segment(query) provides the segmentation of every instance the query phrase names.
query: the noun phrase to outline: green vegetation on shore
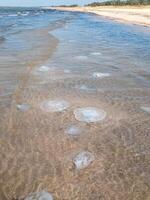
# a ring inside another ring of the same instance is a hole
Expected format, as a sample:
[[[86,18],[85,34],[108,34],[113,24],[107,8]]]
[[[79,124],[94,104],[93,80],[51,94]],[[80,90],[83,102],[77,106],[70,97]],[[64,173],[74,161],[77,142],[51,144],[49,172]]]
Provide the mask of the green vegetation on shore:
[[[65,5],[53,6],[56,7],[78,7],[78,5],[77,4],[73,4],[71,5]]]
[[[111,1],[99,2],[94,2],[90,4],[86,5],[89,6],[93,6],[91,7],[100,6],[115,5],[115,6],[118,5],[116,6],[124,5],[122,6],[127,5],[150,5],[150,0],[127,0],[123,1],[117,0],[109,0]]]

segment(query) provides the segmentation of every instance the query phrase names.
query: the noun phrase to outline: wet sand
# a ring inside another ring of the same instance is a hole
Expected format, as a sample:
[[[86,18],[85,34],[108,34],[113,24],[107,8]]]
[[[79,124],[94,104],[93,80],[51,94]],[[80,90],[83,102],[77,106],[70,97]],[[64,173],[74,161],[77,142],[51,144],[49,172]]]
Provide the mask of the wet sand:
[[[52,7],[49,9],[54,9],[64,11],[77,11],[82,12],[93,13],[101,16],[106,17],[113,20],[122,22],[127,23],[135,24],[139,25],[150,26],[150,6],[106,6],[92,7],[88,6],[90,7]]]
[[[149,114],[142,111],[139,107],[139,100],[136,105],[136,97],[142,96],[150,94],[148,91],[137,90],[115,91],[95,92],[91,94],[72,89],[69,86],[84,80],[72,75],[70,80],[67,80],[65,75],[60,71],[53,71],[48,82],[40,86],[39,79],[37,79],[31,74],[24,77],[29,82],[20,82],[25,87],[19,87],[13,96],[13,100],[11,108],[3,114],[3,125],[1,141],[1,168],[0,172],[1,176],[1,198],[11,200],[13,198],[19,199],[23,198],[33,191],[39,191],[44,190],[48,191],[53,195],[54,199],[62,200],[75,199],[89,200],[94,199],[118,199],[127,200],[138,199],[149,200],[149,166],[148,162],[149,158]],[[87,123],[76,121],[73,111],[77,108],[93,106],[105,110],[107,116],[103,121],[96,123]],[[53,113],[45,112],[40,109],[41,102],[48,99],[53,100],[64,100],[70,103],[70,107],[63,112]],[[84,169],[77,170],[73,162],[74,157],[82,151],[87,151],[93,154],[95,159],[89,166]],[[84,131],[76,137],[70,136],[64,131],[73,123]],[[31,106],[25,113],[21,111],[15,106],[23,102]],[[113,78],[108,81],[104,80],[94,82],[96,85],[105,84],[112,86]],[[57,79],[53,79],[54,72]]]

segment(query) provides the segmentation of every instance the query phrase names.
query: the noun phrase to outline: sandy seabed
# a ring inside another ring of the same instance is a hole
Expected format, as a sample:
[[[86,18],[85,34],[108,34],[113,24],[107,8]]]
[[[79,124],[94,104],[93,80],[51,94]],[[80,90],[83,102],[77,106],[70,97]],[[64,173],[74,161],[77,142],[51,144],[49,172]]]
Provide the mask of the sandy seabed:
[[[38,84],[38,79],[33,73],[28,74],[28,82],[18,89],[14,95],[12,104],[10,109],[5,109],[1,118],[2,129],[1,147],[0,145],[1,159],[0,176],[1,174],[0,189],[1,199],[22,199],[32,192],[45,190],[51,193],[55,199],[61,200],[80,199],[84,200],[115,199],[129,200],[138,199],[149,200],[149,121],[150,117],[148,113],[141,110],[139,106],[139,102],[136,102],[136,96],[143,96],[146,91],[140,90],[130,90],[114,92],[110,90],[105,92],[95,92],[91,94],[70,88],[70,85],[76,83],[76,77],[67,80],[62,72],[55,72],[55,74],[62,73],[61,79],[53,80],[49,79],[47,83],[42,85]],[[88,107],[93,106],[104,110],[107,114],[106,118],[101,121],[94,123],[89,123],[81,122],[76,120],[73,112],[76,108]],[[41,102],[47,100],[63,99],[71,105],[64,110],[59,112],[48,112],[40,108]],[[83,165],[86,163],[90,164],[78,170],[74,162],[77,155],[82,155],[82,152],[87,152],[94,157],[89,162],[86,158],[78,163]],[[72,124],[76,124],[82,131],[75,138],[66,133],[66,129]],[[96,85],[100,84],[113,84],[114,80],[110,78],[110,80],[104,79],[96,80]],[[20,110],[16,105],[22,102],[31,106],[26,110]],[[120,84],[117,79],[114,84]]]

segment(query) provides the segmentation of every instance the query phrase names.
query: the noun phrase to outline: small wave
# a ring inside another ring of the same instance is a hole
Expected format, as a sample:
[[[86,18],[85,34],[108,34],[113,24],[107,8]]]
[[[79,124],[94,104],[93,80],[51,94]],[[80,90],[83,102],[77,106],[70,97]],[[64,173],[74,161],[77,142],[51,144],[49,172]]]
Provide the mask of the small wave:
[[[41,12],[38,12],[34,13],[34,15],[39,15],[40,13]]]
[[[55,20],[55,21],[51,23],[51,26],[50,31],[55,30],[53,29],[58,29],[64,26],[65,26],[66,22],[65,20]],[[49,33],[50,33],[50,32],[49,31]]]
[[[20,16],[27,16],[31,13],[29,12],[18,12],[17,15]]]
[[[4,42],[6,39],[5,37],[1,36],[0,37],[0,44]]]
[[[6,16],[10,17],[17,17],[19,15],[15,14],[10,14]]]

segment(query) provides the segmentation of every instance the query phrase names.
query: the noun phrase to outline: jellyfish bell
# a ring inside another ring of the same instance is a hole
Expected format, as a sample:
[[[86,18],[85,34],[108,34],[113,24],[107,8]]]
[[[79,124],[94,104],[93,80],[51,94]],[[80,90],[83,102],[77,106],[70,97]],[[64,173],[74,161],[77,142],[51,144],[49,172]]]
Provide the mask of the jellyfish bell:
[[[93,75],[94,78],[105,78],[110,76],[110,74],[108,73],[106,73],[94,72]]]
[[[76,119],[76,120],[89,123],[94,122],[96,122],[104,120],[106,116],[106,112],[105,111],[98,108],[92,107],[85,107],[83,108],[78,108],[74,110],[74,115]]]
[[[150,107],[146,106],[141,106],[141,109],[146,112],[150,114]]]
[[[82,130],[79,126],[75,125],[71,125],[65,129],[65,133],[72,136],[79,136],[77,135],[81,134]]]
[[[45,100],[47,101],[43,101],[40,105],[41,110],[48,112],[61,112],[65,110],[70,106],[69,102],[68,102],[64,100]]]
[[[45,191],[39,191],[41,192],[36,192],[32,193],[25,197],[25,200],[53,200],[53,196],[49,193]]]
[[[47,66],[43,66],[45,65],[41,66],[38,68],[38,72],[47,72],[51,69]]]
[[[25,103],[21,104],[19,104],[17,105],[17,109],[23,112],[28,111],[30,109],[30,105]]]
[[[82,55],[84,56],[80,55],[82,56],[76,56],[75,58],[79,60],[85,60],[89,57]]]
[[[91,161],[92,163],[95,159],[95,157],[91,152],[85,151],[83,151],[81,152],[75,156],[75,158],[73,160],[74,166],[75,164],[76,169],[81,169],[85,168],[91,164]]]
[[[103,54],[99,52],[98,52],[93,52],[89,54],[96,56],[101,55]]]

